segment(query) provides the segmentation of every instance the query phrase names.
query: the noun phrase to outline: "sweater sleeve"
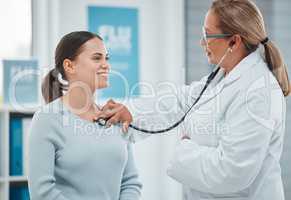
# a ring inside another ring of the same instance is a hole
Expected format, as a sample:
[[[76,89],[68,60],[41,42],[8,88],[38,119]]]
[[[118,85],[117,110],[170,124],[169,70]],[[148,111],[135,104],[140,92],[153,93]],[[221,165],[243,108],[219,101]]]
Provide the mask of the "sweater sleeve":
[[[128,158],[124,171],[121,184],[120,195],[120,200],[137,200],[140,198],[142,186],[138,178],[138,173],[135,165],[133,153],[131,144],[129,144],[127,148],[128,148]]]
[[[34,116],[32,121],[30,133],[29,144],[29,174],[28,179],[29,189],[31,200],[68,200],[61,191],[57,189],[55,184],[56,180],[54,176],[55,160],[56,154],[59,148],[59,140],[55,131],[55,126],[53,122],[52,114],[37,112]]]

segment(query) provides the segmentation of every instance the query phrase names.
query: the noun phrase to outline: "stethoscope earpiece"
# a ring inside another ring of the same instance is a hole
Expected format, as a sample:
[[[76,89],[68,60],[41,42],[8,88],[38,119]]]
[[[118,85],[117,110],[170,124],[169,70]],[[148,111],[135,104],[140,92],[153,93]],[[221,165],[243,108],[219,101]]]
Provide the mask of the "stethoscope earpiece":
[[[229,44],[229,50],[232,54],[233,50],[232,47],[234,46],[235,42],[236,41],[231,41]]]

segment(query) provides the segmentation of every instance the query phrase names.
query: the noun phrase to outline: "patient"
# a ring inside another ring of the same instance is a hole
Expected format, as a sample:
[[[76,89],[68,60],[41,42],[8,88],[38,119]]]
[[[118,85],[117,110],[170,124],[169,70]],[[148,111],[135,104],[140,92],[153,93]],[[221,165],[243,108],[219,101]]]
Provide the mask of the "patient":
[[[108,75],[109,71],[108,54],[103,42],[99,36],[85,31],[71,32],[63,37],[56,48],[55,57],[55,67],[46,76],[42,85],[42,94],[47,104],[34,114],[32,123],[29,148],[29,188],[31,200],[128,200],[136,200],[140,198],[141,184],[138,179],[138,173],[134,161],[132,147],[127,138],[120,133],[120,128],[113,126],[106,129],[93,122],[100,111],[99,107],[94,103],[94,94],[96,89],[108,87]]]

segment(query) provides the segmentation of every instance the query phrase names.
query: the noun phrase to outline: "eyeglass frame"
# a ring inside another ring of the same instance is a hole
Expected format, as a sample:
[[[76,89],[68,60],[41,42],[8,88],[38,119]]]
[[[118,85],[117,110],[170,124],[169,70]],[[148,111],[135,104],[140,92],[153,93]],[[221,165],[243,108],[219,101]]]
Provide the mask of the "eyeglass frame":
[[[209,43],[207,40],[208,39],[212,39],[210,38],[216,39],[220,39],[227,38],[233,36],[233,34],[226,33],[214,34],[207,34],[205,29],[206,28],[202,27],[202,34],[203,34],[201,39],[203,40],[208,47]]]

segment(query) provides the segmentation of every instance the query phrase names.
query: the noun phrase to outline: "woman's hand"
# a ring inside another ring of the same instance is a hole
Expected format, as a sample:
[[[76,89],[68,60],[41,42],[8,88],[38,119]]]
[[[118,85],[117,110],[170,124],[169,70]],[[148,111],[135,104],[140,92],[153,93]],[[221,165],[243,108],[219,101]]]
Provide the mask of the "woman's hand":
[[[122,130],[125,134],[128,130],[129,125],[133,120],[132,116],[131,114],[127,108],[122,104],[114,102],[113,100],[109,100],[103,107],[100,113],[96,119],[97,120],[98,118],[107,119],[107,121],[106,126],[109,127],[113,124],[115,124],[121,122],[122,124]]]

